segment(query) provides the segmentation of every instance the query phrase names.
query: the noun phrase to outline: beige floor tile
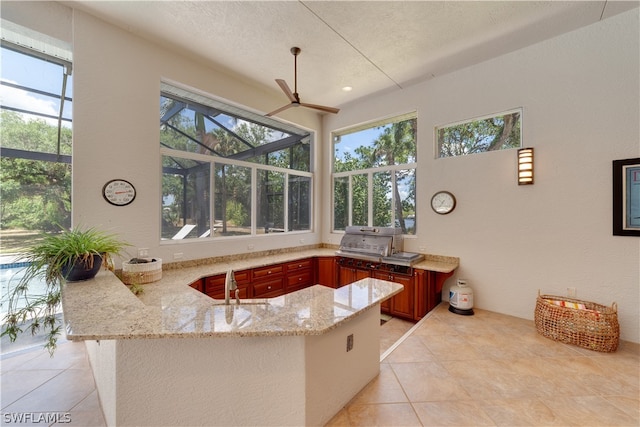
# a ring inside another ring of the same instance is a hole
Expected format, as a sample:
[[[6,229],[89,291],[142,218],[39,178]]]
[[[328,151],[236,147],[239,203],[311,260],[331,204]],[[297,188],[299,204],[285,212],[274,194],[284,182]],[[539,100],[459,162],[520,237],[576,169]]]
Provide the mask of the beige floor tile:
[[[483,410],[476,401],[445,401],[441,402],[417,402],[412,404],[423,426],[432,426],[436,427],[443,426],[493,426],[497,425],[493,421]]]
[[[408,399],[398,381],[391,367],[387,364],[382,364],[380,368],[380,374],[372,381],[352,400],[351,404],[391,403],[408,402]]]
[[[578,426],[638,426],[638,418],[629,415],[605,399],[598,396],[579,396],[577,397],[564,397],[548,398],[542,399],[543,403],[553,411],[555,415],[565,421],[565,425]]]
[[[494,421],[496,426],[504,426],[508,427],[517,426],[566,426],[566,420],[560,418],[540,400],[535,399],[515,399],[495,400],[479,401],[478,404],[487,415]]]
[[[386,426],[390,427],[397,426],[402,426],[406,427],[422,425],[419,420],[412,407],[409,403],[397,403],[393,404],[366,405],[358,404],[351,405],[346,409],[348,416],[350,426]]]
[[[612,404],[616,407],[624,412],[631,417],[636,420],[637,425],[640,425],[640,395],[636,396],[638,397],[632,398],[621,396],[611,396],[605,397],[605,400]]]
[[[458,381],[437,363],[433,362],[421,363],[395,363],[390,365],[393,369],[400,384],[411,402],[426,401],[437,401],[463,399],[470,399],[470,396],[461,385]]]
[[[67,369],[32,391],[16,402],[3,409],[9,412],[68,412],[80,402],[93,392],[95,388],[91,371],[87,369]]]
[[[386,362],[391,363],[425,362],[435,361],[435,358],[424,343],[422,337],[414,336],[409,336],[387,357]]]
[[[0,378],[1,382],[0,391],[0,404],[3,411],[8,407],[16,402],[28,394],[33,390],[41,386],[62,372],[61,370],[40,370],[24,371],[12,370],[14,371],[3,372]]]

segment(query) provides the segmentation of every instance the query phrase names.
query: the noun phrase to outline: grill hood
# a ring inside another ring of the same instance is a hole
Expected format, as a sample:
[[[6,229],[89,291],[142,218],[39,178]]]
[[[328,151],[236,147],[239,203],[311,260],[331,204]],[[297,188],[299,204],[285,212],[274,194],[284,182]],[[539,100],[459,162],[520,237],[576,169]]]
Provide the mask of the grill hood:
[[[403,238],[401,228],[397,227],[370,227],[350,226],[346,227],[345,234],[342,238],[339,249],[338,254],[346,256],[351,256],[366,257],[371,260],[379,260],[384,257],[388,257],[403,250]]]

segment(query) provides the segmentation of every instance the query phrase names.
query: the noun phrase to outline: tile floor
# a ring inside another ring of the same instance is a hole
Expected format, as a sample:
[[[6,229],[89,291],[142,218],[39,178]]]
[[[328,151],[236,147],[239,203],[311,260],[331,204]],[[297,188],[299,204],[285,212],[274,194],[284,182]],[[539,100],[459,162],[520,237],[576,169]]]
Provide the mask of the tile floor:
[[[327,425],[336,426],[640,426],[640,346],[622,341],[616,353],[601,353],[555,342],[536,333],[534,322],[476,309],[474,316],[461,316],[449,312],[447,303],[442,303],[422,321],[401,344],[382,361],[380,375],[369,384],[341,411]]]
[[[476,309],[474,316],[458,316],[447,311],[448,305],[444,302],[407,334],[413,325],[394,318],[381,327],[381,353],[383,357],[380,375],[362,390],[327,426],[521,426],[640,426],[640,345],[622,342],[617,352],[611,354],[594,352],[554,342],[538,335],[532,321],[525,320]],[[105,425],[83,343],[61,342],[53,359],[40,348],[22,350],[3,356],[0,370],[2,425],[53,425],[38,417],[59,415],[61,425],[85,427]],[[10,417],[31,416],[30,422],[18,422]],[[399,337],[404,338],[400,344],[394,344]]]

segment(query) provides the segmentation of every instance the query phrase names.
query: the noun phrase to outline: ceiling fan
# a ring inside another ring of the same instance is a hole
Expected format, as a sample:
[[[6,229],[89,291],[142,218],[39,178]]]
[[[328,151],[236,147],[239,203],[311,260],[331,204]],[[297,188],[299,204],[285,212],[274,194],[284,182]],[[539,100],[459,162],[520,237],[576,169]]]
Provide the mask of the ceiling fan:
[[[292,92],[287,83],[281,79],[276,79],[277,83],[289,99],[290,103],[265,115],[267,116],[271,116],[281,112],[289,108],[301,106],[335,114],[339,112],[338,108],[329,107],[320,105],[304,103],[300,101],[299,95],[297,92],[297,57],[300,53],[301,49],[297,47],[292,47],[290,50],[294,57],[294,92]]]

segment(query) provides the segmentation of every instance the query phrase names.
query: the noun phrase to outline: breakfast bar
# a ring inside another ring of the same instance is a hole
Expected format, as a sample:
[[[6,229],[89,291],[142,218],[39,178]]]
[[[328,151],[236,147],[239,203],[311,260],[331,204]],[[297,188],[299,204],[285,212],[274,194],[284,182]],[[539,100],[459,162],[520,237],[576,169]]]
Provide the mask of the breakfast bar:
[[[165,277],[161,282],[146,284],[142,295],[136,296],[111,272],[103,271],[93,280],[64,284],[63,302],[67,339],[85,341],[106,421],[110,425],[323,425],[379,372],[379,323],[380,303],[400,292],[404,286],[385,280],[367,278],[337,289],[317,285],[274,298],[251,299],[225,304],[224,300],[213,299],[179,281],[174,282]]]

